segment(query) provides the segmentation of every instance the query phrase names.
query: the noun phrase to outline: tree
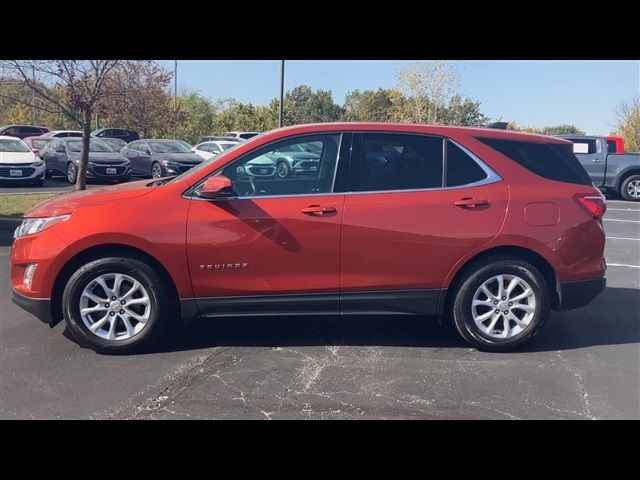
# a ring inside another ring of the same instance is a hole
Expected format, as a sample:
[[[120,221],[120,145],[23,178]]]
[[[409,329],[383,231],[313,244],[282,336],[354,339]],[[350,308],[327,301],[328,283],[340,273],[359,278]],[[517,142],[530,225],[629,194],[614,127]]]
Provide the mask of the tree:
[[[458,89],[459,77],[459,70],[456,63],[439,60],[435,61],[418,61],[404,66],[395,72],[400,85],[400,89],[407,98],[402,116],[402,120],[407,122],[437,124],[446,122],[446,107]]]
[[[311,123],[317,123],[338,121],[342,114],[342,108],[338,105],[334,103],[331,91],[320,90],[314,91],[308,86],[304,85],[300,85],[287,92],[284,101],[284,119],[285,125],[293,125]]]
[[[367,90],[361,92],[357,90],[348,93],[345,99],[343,111],[343,120],[348,121],[390,122],[394,120],[395,108],[398,105],[393,101],[398,99],[402,94],[396,90],[379,88],[377,91]]]
[[[449,125],[470,126],[479,127],[485,125],[489,122],[489,117],[483,114],[480,110],[481,102],[472,100],[467,97],[462,98],[460,95],[455,95],[449,102],[442,114],[444,122]]]
[[[214,122],[216,114],[214,105],[206,98],[201,95],[197,92],[191,92],[178,97],[178,106],[180,113],[184,118],[177,126],[175,132],[176,138],[182,139],[193,144],[201,137],[206,135],[210,135],[214,127]]]
[[[116,68],[122,65],[123,61],[117,60],[36,60],[32,61],[2,60],[3,71],[11,80],[22,82],[34,93],[38,100],[32,107],[54,114],[59,113],[65,116],[73,123],[81,127],[83,132],[81,156],[76,175],[76,190],[86,189],[86,169],[88,160],[91,126],[91,120],[100,103],[111,94],[107,84],[110,77]],[[9,93],[8,97],[23,105],[31,105],[21,96]]]
[[[567,124],[562,124],[555,126],[546,126],[542,128],[541,133],[545,135],[585,135],[585,132],[573,125]]]
[[[635,152],[640,151],[640,96],[636,96],[628,100],[623,100],[617,105],[616,112],[616,116],[617,124],[615,133],[624,138],[625,150]]]
[[[167,136],[171,134],[176,134],[176,126],[185,122],[190,113],[184,110],[194,106],[197,100],[192,98],[179,103],[178,108],[174,108],[172,96],[168,90],[172,77],[172,73],[166,71],[155,61],[144,60],[127,62],[126,67],[114,71],[110,79],[111,94],[101,100],[98,113],[103,125],[125,127],[138,131],[142,137],[159,136]]]

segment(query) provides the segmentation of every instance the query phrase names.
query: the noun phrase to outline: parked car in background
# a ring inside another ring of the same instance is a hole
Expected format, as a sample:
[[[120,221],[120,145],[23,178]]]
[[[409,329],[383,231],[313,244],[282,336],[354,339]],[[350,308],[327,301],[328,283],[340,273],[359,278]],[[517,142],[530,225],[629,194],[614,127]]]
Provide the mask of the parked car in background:
[[[126,146],[126,142],[124,140],[116,138],[105,138],[101,137],[100,140],[101,140],[112,148],[114,151],[118,152],[123,148]]]
[[[141,139],[128,144],[120,152],[130,160],[134,176],[158,178],[166,176],[181,174],[203,161],[202,157],[191,151],[189,145],[181,141],[166,139]]]
[[[69,333],[81,344],[101,351],[124,352],[147,347],[162,337],[174,320],[213,319],[229,316],[393,313],[436,316],[454,325],[465,340],[479,349],[505,351],[529,342],[549,318],[550,309],[565,310],[585,306],[605,288],[605,235],[601,222],[606,206],[604,196],[596,189],[566,140],[502,130],[409,124],[329,123],[281,128],[225,152],[177,178],[140,182],[58,196],[28,211],[16,233],[11,252],[11,279],[14,302],[52,326],[64,317]],[[321,147],[316,176],[300,178],[259,178],[238,176],[239,170],[266,153],[304,145],[316,141]],[[370,151],[398,151],[400,157],[380,170]]]
[[[230,142],[228,141],[237,142],[241,142],[242,140],[235,137],[225,136],[202,136],[204,137],[200,137],[196,143],[197,144],[203,143],[209,141],[223,141]]]
[[[101,128],[91,132],[91,136],[99,138],[116,138],[124,140],[127,143],[140,139],[138,132],[134,130],[125,129],[119,128]]]
[[[121,182],[129,181],[131,176],[131,165],[128,159],[115,151],[104,142],[99,139],[91,138],[90,143],[90,148],[87,169],[87,179],[100,181]],[[75,183],[77,176],[78,166],[82,145],[82,138],[57,138],[48,143],[41,151],[41,158],[45,161],[47,172],[51,174],[59,174],[64,175],[69,183]]]
[[[48,142],[52,140],[50,137],[37,136],[35,137],[27,137],[23,140],[38,157],[41,149],[45,147]]]
[[[226,137],[235,138],[242,140],[246,140],[260,134],[260,132],[248,132],[234,131],[230,131],[232,132],[227,132],[225,135]]]
[[[55,131],[50,131],[41,136],[51,138],[55,138],[82,137],[82,132],[75,130],[53,130]]]
[[[612,153],[611,148],[617,150],[619,143],[607,137],[562,135],[558,137],[571,141],[573,145],[573,151],[589,175],[596,187],[605,190],[611,190],[617,192],[625,199],[631,201],[640,201],[640,153]]]
[[[18,125],[9,125],[0,127],[0,135],[10,136],[23,139],[32,136],[40,136],[48,132],[50,130],[48,128],[40,126]]]
[[[322,150],[322,142],[310,141],[305,143],[298,142],[288,145],[282,146],[272,151],[267,152],[248,162],[239,173],[244,173],[249,176],[264,177],[276,176],[280,178],[307,176],[313,176],[317,175],[319,164],[320,154]],[[392,150],[397,153],[395,149]]]
[[[45,163],[35,155],[35,154],[22,139],[15,137],[0,135],[0,182],[28,182],[36,186],[42,185],[45,175]]]
[[[622,137],[616,136],[605,136],[604,138],[606,139],[609,153],[625,153],[624,140]]]
[[[237,145],[240,142],[220,141],[207,141],[198,144],[190,150],[201,156],[205,160],[210,158],[224,151]]]

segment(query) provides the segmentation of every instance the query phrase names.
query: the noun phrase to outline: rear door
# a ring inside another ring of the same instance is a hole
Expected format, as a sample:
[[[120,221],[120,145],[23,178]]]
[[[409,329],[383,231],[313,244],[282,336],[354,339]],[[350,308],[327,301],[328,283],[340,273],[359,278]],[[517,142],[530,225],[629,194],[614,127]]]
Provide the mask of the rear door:
[[[483,162],[464,147],[442,137],[412,134],[378,133],[355,134],[346,195],[341,240],[341,308],[343,312],[365,311],[374,304],[376,310],[400,311],[410,313],[435,313],[441,288],[448,273],[465,254],[491,240],[499,231],[506,212],[508,190],[505,182]]]

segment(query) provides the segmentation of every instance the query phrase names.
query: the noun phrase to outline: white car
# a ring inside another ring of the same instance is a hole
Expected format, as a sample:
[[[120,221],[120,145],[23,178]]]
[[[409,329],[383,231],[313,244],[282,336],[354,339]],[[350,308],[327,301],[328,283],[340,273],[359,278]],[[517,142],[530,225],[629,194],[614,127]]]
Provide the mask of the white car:
[[[45,162],[36,156],[34,152],[30,150],[26,143],[17,137],[5,136],[0,136],[0,181],[26,181],[41,187],[45,177]]]
[[[216,155],[237,145],[238,145],[238,142],[228,141],[207,141],[199,144],[192,148],[191,147],[191,151],[197,154],[206,160]]]
[[[260,134],[260,132],[235,131],[231,131],[226,133],[225,136],[242,140],[246,140]]]
[[[45,134],[41,135],[41,137],[63,138],[70,137],[82,137],[82,132],[80,131],[66,130],[56,130],[54,131],[50,131]]]

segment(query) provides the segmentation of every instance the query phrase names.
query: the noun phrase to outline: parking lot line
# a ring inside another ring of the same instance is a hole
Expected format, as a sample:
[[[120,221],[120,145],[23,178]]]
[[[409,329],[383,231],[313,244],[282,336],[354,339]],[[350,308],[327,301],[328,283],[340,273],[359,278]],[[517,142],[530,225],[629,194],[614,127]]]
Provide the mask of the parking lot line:
[[[640,212],[640,209],[636,209],[626,208],[628,209],[620,208],[607,208],[607,211],[616,211],[635,212]]]
[[[636,268],[640,268],[640,265],[621,264],[615,263],[608,263],[607,261],[607,267],[611,266],[618,267],[623,267]]]
[[[606,239],[625,240],[627,240],[640,241],[640,238],[626,237],[607,236],[606,235]]]
[[[602,220],[612,222],[619,222],[636,223],[640,223],[640,220],[631,220],[613,219],[609,219],[605,218]]]

